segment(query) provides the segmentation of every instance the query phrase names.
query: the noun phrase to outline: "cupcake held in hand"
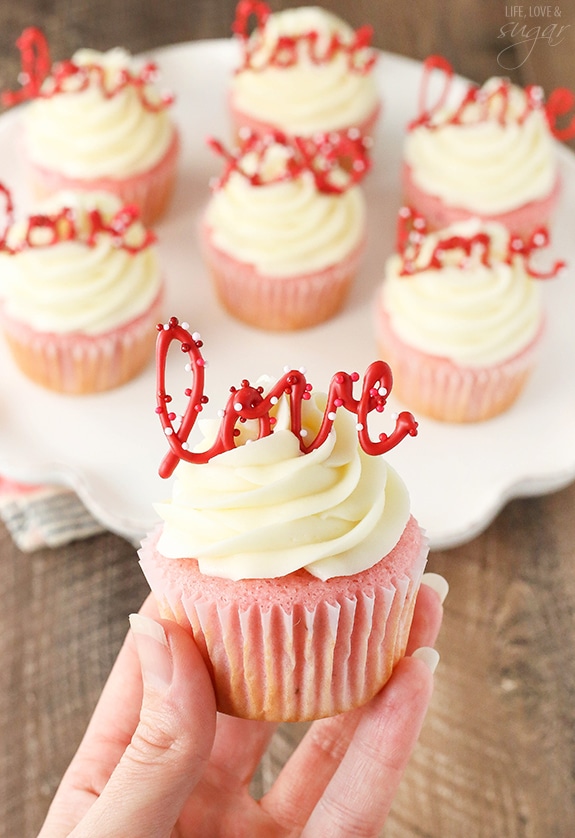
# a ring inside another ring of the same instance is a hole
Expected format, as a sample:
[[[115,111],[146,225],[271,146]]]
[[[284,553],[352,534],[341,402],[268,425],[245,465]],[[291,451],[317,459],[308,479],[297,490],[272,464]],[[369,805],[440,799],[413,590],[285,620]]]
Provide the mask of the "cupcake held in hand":
[[[531,86],[523,89],[502,78],[491,78],[481,87],[470,83],[461,93],[454,91],[452,67],[440,56],[431,56],[424,64],[418,116],[410,123],[404,149],[402,179],[404,202],[425,218],[430,228],[438,229],[469,217],[502,223],[512,232],[527,238],[542,225],[549,225],[559,197],[560,179],[556,140],[574,136],[575,122],[560,130],[556,123],[573,97],[568,90],[560,89],[553,92],[546,103],[541,87]],[[432,82],[437,81],[438,74],[442,88],[434,103],[429,102]]]
[[[305,6],[272,13],[268,5],[260,0],[240,0],[237,6],[234,32],[240,43],[242,59],[231,80],[229,98],[231,116],[236,136],[244,129],[263,134],[278,130],[290,135],[311,137],[318,133],[348,132],[352,128],[364,137],[373,137],[380,110],[380,97],[374,74],[377,53],[370,47],[372,31],[367,25],[355,31],[344,20],[317,6]],[[248,26],[253,15],[256,20],[255,29],[248,35]]]
[[[219,711],[245,718],[294,721],[330,716],[362,705],[380,689],[405,651],[415,600],[428,553],[427,540],[411,514],[407,488],[382,455],[408,435],[416,434],[416,423],[410,413],[400,414],[391,433],[369,438],[368,415],[383,411],[392,380],[388,365],[377,361],[368,368],[359,399],[352,394],[357,374],[336,373],[327,394],[315,393],[301,371],[292,370],[275,383],[268,379],[253,387],[245,380],[232,393],[219,422],[201,422],[204,440],[191,448],[188,437],[204,404],[204,364],[199,337],[173,318],[159,330],[157,408],[170,448],[159,474],[176,476],[172,499],[156,506],[163,521],[143,542],[139,561],[164,617],[178,622],[192,633],[213,677]],[[164,366],[169,345],[175,341],[188,357],[193,379],[187,408],[177,429],[170,395],[166,394]]]
[[[37,383],[55,391],[72,394],[93,393],[117,387],[135,377],[151,359],[155,342],[155,327],[161,312],[163,285],[154,234],[143,226],[134,207],[124,207],[115,196],[107,193],[62,193],[45,200],[31,216],[14,222],[10,194],[2,187],[8,208],[9,223],[0,241],[0,323],[16,364],[25,375]]]
[[[377,297],[376,334],[381,354],[394,370],[396,396],[411,409],[436,419],[454,422],[473,422],[490,418],[508,409],[520,395],[535,365],[544,329],[544,315],[539,281],[557,275],[564,263],[558,262],[548,272],[536,268],[534,253],[549,242],[546,229],[537,230],[527,242],[498,223],[470,219],[430,233],[423,219],[407,207],[399,215],[397,252],[386,262],[384,280]]]
[[[137,204],[145,224],[156,222],[166,211],[174,186],[179,149],[179,133],[168,112],[174,97],[161,94],[156,86],[158,71],[155,63],[138,60],[119,47],[104,53],[89,49],[78,50],[69,60],[51,65],[47,42],[39,30],[31,28],[24,31],[18,42],[21,51],[25,84],[20,90],[3,94],[4,104],[28,102],[21,115],[25,162],[33,190],[38,199],[62,190],[108,191],[118,196],[123,204]]]
[[[319,137],[312,141],[273,133],[265,137],[251,134],[233,154],[213,140],[212,147],[227,161],[223,175],[213,186],[213,191],[204,215],[201,232],[203,254],[221,303],[236,318],[261,329],[292,330],[313,326],[334,316],[343,306],[359,268],[365,247],[366,227],[366,203],[359,183],[370,167],[369,155],[361,139]],[[341,166],[342,156],[353,161],[351,172]]]

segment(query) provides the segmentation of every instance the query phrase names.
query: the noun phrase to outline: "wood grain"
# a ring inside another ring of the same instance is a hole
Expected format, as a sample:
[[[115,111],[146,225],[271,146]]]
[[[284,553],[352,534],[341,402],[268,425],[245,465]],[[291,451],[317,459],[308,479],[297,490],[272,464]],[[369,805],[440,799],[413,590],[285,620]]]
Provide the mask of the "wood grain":
[[[429,568],[447,576],[451,587],[438,647],[442,657],[436,676],[436,688],[426,723],[383,834],[394,838],[573,838],[575,823],[575,484],[544,497],[513,500],[484,533],[460,548],[431,553]],[[21,554],[0,524],[0,838],[34,838],[59,781],[77,745],[127,629],[127,617],[143,600],[148,590],[137,566],[134,546],[109,533],[57,549]],[[541,83],[547,91],[561,84],[575,89],[575,2],[565,0],[557,7],[566,30],[562,43],[539,40],[530,53],[512,37],[499,38],[511,5],[493,0],[357,0],[322,3],[357,26],[369,21],[374,25],[376,46],[420,60],[433,51],[446,55],[459,73],[480,82],[502,70],[497,58],[505,45],[517,66],[509,74],[519,83]],[[74,0],[23,0],[0,4],[0,89],[13,86],[20,61],[13,42],[25,25],[41,25],[48,35],[56,57],[66,57],[81,45],[104,49],[121,44],[135,52],[178,41],[229,36],[235,4],[229,0]],[[281,727],[253,782],[256,794],[269,787],[306,725]],[[574,433],[567,420],[557,433]],[[274,1],[274,9],[300,4]]]

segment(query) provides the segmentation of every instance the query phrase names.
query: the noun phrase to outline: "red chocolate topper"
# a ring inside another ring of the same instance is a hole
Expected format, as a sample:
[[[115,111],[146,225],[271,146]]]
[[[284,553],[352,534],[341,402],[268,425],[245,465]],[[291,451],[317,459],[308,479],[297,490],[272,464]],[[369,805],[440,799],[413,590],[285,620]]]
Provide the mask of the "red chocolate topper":
[[[362,180],[371,167],[369,151],[370,140],[361,136],[359,130],[351,128],[346,132],[322,133],[310,138],[291,136],[275,131],[264,136],[248,131],[243,135],[240,146],[232,152],[227,150],[220,141],[208,137],[208,145],[227,162],[224,172],[212,185],[214,189],[222,188],[234,171],[240,173],[254,186],[264,186],[276,182],[296,179],[306,170],[312,174],[319,192],[340,194]],[[274,177],[264,176],[263,171],[267,154],[273,145],[283,145],[288,153],[285,168]],[[256,164],[254,170],[248,173],[242,163],[247,154],[256,156]],[[333,175],[336,171],[339,177],[334,181]]]
[[[326,46],[320,52],[319,41],[319,33],[313,30],[296,36],[281,35],[265,60],[253,62],[262,44],[265,27],[271,12],[269,5],[261,0],[240,0],[236,8],[236,16],[231,30],[241,39],[243,48],[243,63],[237,68],[236,73],[247,69],[261,71],[267,67],[288,68],[298,63],[300,45],[303,45],[310,60],[317,65],[328,63],[339,53],[347,54],[349,70],[362,74],[366,74],[371,71],[376,61],[376,52],[370,48],[373,32],[372,27],[365,25],[356,30],[352,39],[346,43],[337,32],[332,34]],[[256,26],[251,38],[248,32],[248,25],[252,15],[255,19]]]
[[[443,238],[438,237],[438,241],[426,262],[421,264],[417,263],[425,238],[428,234],[427,225],[424,218],[409,207],[402,207],[398,215],[396,249],[402,260],[400,275],[407,276],[430,270],[439,270],[445,266],[444,258],[447,253],[451,254],[459,252],[460,259],[455,266],[463,269],[472,252],[479,253],[481,264],[488,266],[493,265],[492,240],[488,230],[484,230],[470,236],[454,235]],[[523,259],[526,273],[534,279],[543,279],[554,278],[565,266],[565,262],[557,260],[548,272],[539,271],[530,262],[533,252],[549,245],[549,233],[544,226],[533,232],[527,242],[519,235],[510,234],[504,261],[510,265],[517,256]],[[449,264],[454,264],[451,258]],[[495,261],[500,261],[500,256]]]
[[[123,249],[131,254],[137,254],[155,242],[157,237],[151,230],[145,230],[137,242],[130,242],[130,232],[140,216],[138,207],[131,205],[122,206],[111,218],[105,218],[100,210],[96,208],[89,210],[86,215],[87,224],[85,230],[83,223],[80,227],[74,208],[64,206],[52,214],[33,214],[28,217],[24,234],[14,246],[9,245],[7,241],[10,230],[14,222],[14,206],[10,191],[0,182],[0,195],[4,196],[6,220],[3,230],[0,234],[0,251],[13,255],[29,248],[53,246],[65,241],[78,241],[89,247],[95,246],[97,237],[102,234],[110,235],[115,247]]]
[[[458,104],[440,124],[434,122],[434,117],[447,103],[454,79],[454,73],[451,65],[443,56],[431,55],[424,61],[418,108],[419,114],[408,126],[408,131],[423,125],[432,130],[444,125],[470,124],[470,108],[474,108],[472,122],[478,123],[493,119],[493,113],[502,126],[510,119],[509,108],[510,102],[511,82],[504,78],[498,80],[498,84],[488,93],[480,86],[470,83],[460,99]],[[524,90],[526,99],[523,111],[517,116],[513,116],[513,121],[521,124],[531,112],[542,109],[545,113],[551,133],[560,141],[569,140],[575,136],[575,116],[564,129],[558,126],[558,120],[568,114],[575,106],[575,95],[566,88],[558,88],[551,93],[546,102],[542,87],[535,85],[527,85]],[[434,71],[440,71],[443,75],[443,86],[435,102],[429,103],[431,77]]]
[[[102,65],[95,63],[78,65],[69,59],[52,65],[47,41],[42,31],[32,26],[24,30],[16,43],[21,53],[22,67],[21,74],[22,86],[19,90],[3,92],[1,98],[3,104],[10,107],[33,98],[50,98],[56,95],[81,92],[94,83],[98,85],[105,98],[112,98],[130,85],[134,88],[143,107],[148,111],[157,112],[164,109],[173,103],[174,97],[170,94],[165,94],[158,99],[150,99],[146,87],[156,80],[158,72],[157,65],[153,62],[146,62],[136,75],[125,68],[117,72],[115,79],[111,82],[106,77],[106,71]]]
[[[306,443],[306,432],[301,423],[301,401],[309,399],[312,388],[301,369],[288,371],[265,395],[262,387],[254,387],[245,379],[239,388],[231,387],[217,437],[209,449],[202,452],[190,452],[187,440],[199,413],[208,399],[204,394],[205,362],[200,351],[202,341],[197,333],[190,334],[186,324],[180,324],[177,318],[173,317],[165,324],[158,324],[157,353],[157,412],[171,450],[160,464],[159,475],[165,478],[171,475],[179,460],[199,464],[206,463],[213,457],[236,447],[235,440],[240,433],[236,423],[254,419],[259,422],[258,439],[272,433],[275,420],[270,412],[283,394],[289,397],[291,431],[298,437],[301,453],[306,454],[320,446],[326,439],[331,429],[338,409],[342,407],[356,415],[359,442],[366,454],[377,455],[387,452],[408,435],[415,436],[417,432],[417,423],[411,413],[404,411],[397,416],[395,428],[390,435],[381,433],[376,441],[370,438],[367,422],[368,414],[373,411],[382,413],[392,386],[392,375],[389,365],[383,361],[375,361],[368,367],[363,381],[361,397],[356,400],[353,395],[353,384],[360,379],[357,373],[338,372],[332,377],[322,422],[314,439]],[[169,346],[174,341],[179,342],[181,351],[188,355],[189,363],[186,367],[192,374],[192,386],[184,391],[189,401],[178,430],[172,425],[177,415],[167,408],[173,397],[166,393],[165,370]]]

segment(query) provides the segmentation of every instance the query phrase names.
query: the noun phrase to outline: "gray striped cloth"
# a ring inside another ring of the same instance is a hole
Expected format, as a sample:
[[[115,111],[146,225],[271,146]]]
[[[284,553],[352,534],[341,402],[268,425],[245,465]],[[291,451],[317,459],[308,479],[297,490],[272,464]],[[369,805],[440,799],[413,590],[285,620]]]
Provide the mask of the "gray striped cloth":
[[[74,491],[63,487],[49,485],[35,486],[18,483],[0,476],[0,517],[6,526],[19,549],[26,552],[32,552],[43,547],[56,547],[104,532],[105,528],[89,512]]]

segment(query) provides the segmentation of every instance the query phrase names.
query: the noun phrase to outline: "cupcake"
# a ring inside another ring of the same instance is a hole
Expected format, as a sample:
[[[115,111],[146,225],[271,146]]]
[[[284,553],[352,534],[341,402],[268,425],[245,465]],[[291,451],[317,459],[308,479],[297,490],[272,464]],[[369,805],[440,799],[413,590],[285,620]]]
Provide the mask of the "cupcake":
[[[376,333],[381,355],[394,369],[395,395],[410,408],[435,419],[453,422],[474,422],[490,418],[508,409],[518,398],[535,364],[544,328],[544,317],[539,280],[555,276],[564,264],[557,262],[549,272],[540,271],[534,264],[534,252],[548,243],[547,232],[541,228],[526,242],[499,223],[469,219],[439,231],[427,232],[423,218],[404,208],[400,214],[397,252],[386,262],[384,281],[377,297]]]
[[[200,353],[201,341],[174,318],[159,330],[157,409],[171,449],[160,467],[160,475],[176,477],[172,498],[156,506],[162,522],[143,542],[139,554],[141,567],[157,600],[161,615],[184,626],[194,637],[212,675],[219,711],[238,717],[279,721],[302,721],[336,714],[364,704],[380,689],[405,651],[415,600],[428,553],[427,540],[411,513],[407,488],[382,455],[417,428],[411,413],[401,413],[391,434],[369,439],[368,414],[383,410],[392,381],[388,365],[377,361],[368,368],[359,400],[352,395],[357,374],[336,373],[327,394],[315,393],[300,370],[292,370],[275,383],[269,378],[252,387],[247,380],[233,390],[220,420],[201,422],[203,439],[191,447],[187,439],[204,404],[204,359]],[[176,430],[162,367],[168,348],[175,339],[188,356],[193,379],[188,406]]]
[[[287,134],[310,137],[318,133],[358,131],[365,137],[373,136],[380,110],[380,98],[374,75],[376,53],[370,46],[372,31],[367,25],[355,31],[344,21],[322,8],[311,6],[285,10],[272,14],[268,5],[260,0],[239,0],[233,28],[241,50],[241,61],[230,82],[229,104],[233,128],[236,134],[243,128],[260,133],[279,130]],[[252,15],[257,19],[254,30],[248,35],[248,24]]]
[[[22,372],[36,383],[61,393],[76,394],[94,393],[116,387],[135,377],[149,361],[154,349],[156,324],[161,315],[163,287],[154,235],[143,226],[134,207],[124,207],[115,196],[107,193],[64,193],[45,199],[36,213],[16,222],[11,220],[0,242],[0,324],[15,361]]]
[[[116,195],[125,204],[137,204],[144,224],[156,222],[166,211],[174,186],[179,148],[179,133],[168,112],[173,97],[161,95],[156,87],[157,69],[156,64],[137,60],[124,50],[117,48],[103,53],[88,49],[78,50],[70,60],[51,65],[46,40],[38,29],[26,29],[18,41],[23,57],[23,69],[27,82],[18,92],[3,94],[6,105],[31,100],[22,113],[22,140],[26,167],[34,194],[39,199],[62,190],[108,191]],[[27,66],[32,50],[37,57],[32,66]]]
[[[362,139],[338,138],[335,143],[321,136],[314,141],[275,135],[250,135],[232,154],[213,140],[212,147],[225,157],[226,165],[222,177],[216,181],[202,221],[200,234],[203,257],[212,277],[219,301],[232,316],[250,325],[269,330],[292,330],[310,327],[331,318],[342,308],[357,274],[365,248],[366,226],[366,203],[359,182],[369,168],[369,159]],[[354,160],[350,173],[341,164],[342,156]]]
[[[409,125],[403,153],[402,174],[403,201],[425,218],[429,227],[438,229],[472,216],[503,224],[512,232],[528,237],[541,226],[550,224],[560,191],[560,177],[554,137],[564,139],[572,135],[572,127],[561,131],[555,125],[561,109],[561,90],[554,92],[546,104],[541,87],[531,86],[523,89],[502,78],[491,78],[481,87],[470,84],[458,95],[452,87],[453,73],[449,63],[433,55],[424,64],[418,116]],[[433,104],[427,102],[432,81],[440,70],[442,74],[442,91]]]

